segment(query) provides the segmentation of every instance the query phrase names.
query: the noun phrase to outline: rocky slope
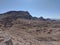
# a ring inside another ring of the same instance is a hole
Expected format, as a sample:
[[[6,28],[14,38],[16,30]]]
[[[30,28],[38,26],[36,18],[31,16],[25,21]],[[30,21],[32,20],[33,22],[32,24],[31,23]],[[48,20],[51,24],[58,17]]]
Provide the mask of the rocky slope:
[[[6,17],[13,19],[22,18],[27,19],[31,19],[32,17],[29,13],[28,11],[8,11],[8,12],[1,14],[0,13],[0,18],[8,18]]]
[[[0,45],[13,45],[13,43],[10,36],[6,33],[4,31],[3,32],[1,28],[0,31]]]
[[[4,18],[1,18],[0,24],[0,28],[3,33],[3,35],[2,36],[4,35],[5,36],[2,44],[1,41],[0,44],[0,45],[4,45],[3,44],[6,45],[60,45],[60,21],[54,21],[48,20],[50,21],[43,20],[39,20],[35,18],[37,20],[34,20],[32,16],[28,13],[30,16],[26,16],[30,18],[26,18],[25,15],[26,14],[27,15],[25,12],[23,15],[23,13],[20,15],[18,16],[19,17],[15,19],[15,16],[14,18],[15,14],[17,15],[18,12],[15,13],[14,11],[13,10],[14,14],[13,12],[12,15],[11,14],[11,12],[3,13],[6,14],[6,15],[4,15],[0,16]],[[5,38],[6,39],[8,43],[7,44],[5,43],[6,41],[4,43]],[[24,18],[20,18],[19,16],[21,16],[21,15],[24,16]],[[13,17],[13,18],[9,16],[12,16],[13,14],[14,16]],[[20,14],[20,12],[18,13]],[[9,15],[7,15],[7,14],[8,14]],[[40,17],[40,19],[41,19],[41,18]],[[1,33],[0,32],[0,34],[1,34]],[[7,36],[6,37],[6,35],[7,35]],[[1,37],[1,36],[0,35],[0,37]],[[3,38],[4,37],[2,37],[2,38]]]

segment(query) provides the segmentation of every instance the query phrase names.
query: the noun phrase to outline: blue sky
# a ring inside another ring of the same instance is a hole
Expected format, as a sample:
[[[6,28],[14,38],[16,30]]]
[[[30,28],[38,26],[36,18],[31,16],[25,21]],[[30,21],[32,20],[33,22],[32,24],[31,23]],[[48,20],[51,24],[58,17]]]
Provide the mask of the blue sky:
[[[17,11],[21,10],[25,11],[29,11],[32,16],[34,16],[38,17],[42,16],[46,18],[53,18],[60,19],[60,0],[0,0],[0,13],[2,13],[13,10],[17,10]]]

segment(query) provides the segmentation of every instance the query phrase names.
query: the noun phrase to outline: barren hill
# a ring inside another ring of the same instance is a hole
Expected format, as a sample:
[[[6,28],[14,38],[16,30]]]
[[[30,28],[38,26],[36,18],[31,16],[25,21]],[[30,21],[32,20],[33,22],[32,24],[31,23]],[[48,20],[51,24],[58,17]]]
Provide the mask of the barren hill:
[[[2,31],[3,33],[4,31],[3,35],[8,34],[8,36],[6,37],[10,37],[10,39],[12,43],[13,44],[8,44],[9,45],[60,45],[60,21],[54,21],[48,20],[50,21],[36,19],[35,17],[35,20],[33,19],[34,17],[31,16],[28,12],[24,11],[17,11],[19,12],[15,11],[11,11],[0,15],[1,16],[0,21],[0,28]],[[4,38],[4,39],[8,39],[9,38]],[[40,19],[42,19],[41,17]],[[7,42],[8,42],[8,41],[7,40]],[[0,41],[0,43],[1,43],[1,42]],[[6,45],[7,45],[7,44],[6,44]]]

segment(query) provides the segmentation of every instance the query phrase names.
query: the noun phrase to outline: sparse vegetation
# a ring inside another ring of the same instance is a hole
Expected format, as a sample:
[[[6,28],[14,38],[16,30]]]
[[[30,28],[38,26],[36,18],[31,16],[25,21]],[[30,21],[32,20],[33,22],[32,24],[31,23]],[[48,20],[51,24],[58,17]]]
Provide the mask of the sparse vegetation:
[[[28,12],[22,11],[12,11],[10,12],[9,12],[2,14],[4,16],[0,16],[4,18],[1,18],[0,25],[0,29],[2,29],[2,31],[6,33],[7,35],[8,33],[11,38],[10,42],[11,40],[12,42],[10,43],[14,43],[12,44],[15,45],[45,45],[46,42],[46,45],[52,44],[56,45],[59,41],[59,44],[57,45],[60,45],[60,35],[59,37],[60,33],[60,20],[59,22],[50,20],[51,19],[45,19],[42,17],[38,18],[36,17],[32,17]],[[7,43],[6,41],[7,45],[9,45],[8,42]],[[2,40],[0,40],[0,41],[4,41]],[[13,45],[11,44],[9,44],[11,45]]]

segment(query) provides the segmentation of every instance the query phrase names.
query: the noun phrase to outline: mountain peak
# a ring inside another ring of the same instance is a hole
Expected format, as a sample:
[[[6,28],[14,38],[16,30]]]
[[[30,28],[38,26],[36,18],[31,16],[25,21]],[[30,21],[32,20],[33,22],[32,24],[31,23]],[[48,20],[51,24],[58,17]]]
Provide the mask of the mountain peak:
[[[8,11],[8,12],[1,14],[4,15],[6,16],[4,17],[9,16],[7,17],[19,18],[29,19],[33,18],[32,17],[28,11]]]

